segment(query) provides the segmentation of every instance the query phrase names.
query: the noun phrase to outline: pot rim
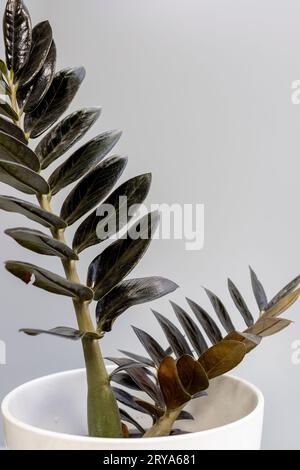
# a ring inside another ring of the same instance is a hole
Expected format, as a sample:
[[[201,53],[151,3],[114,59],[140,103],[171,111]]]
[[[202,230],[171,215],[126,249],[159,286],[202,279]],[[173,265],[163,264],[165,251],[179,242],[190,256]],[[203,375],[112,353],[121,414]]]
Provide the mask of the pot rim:
[[[9,410],[9,406],[11,402],[17,394],[30,385],[46,380],[58,378],[63,375],[71,375],[85,373],[85,368],[80,368],[46,375],[26,382],[14,389],[5,396],[1,404],[1,412],[4,419],[22,430],[41,435],[64,440],[71,440],[77,442],[85,442],[94,443],[99,442],[99,439],[104,441],[108,444],[113,444],[124,443],[124,438],[101,438],[78,435],[57,432],[41,428],[25,423],[14,416]],[[250,413],[237,420],[227,424],[218,426],[210,429],[184,434],[172,436],[154,437],[147,438],[147,442],[162,442],[162,440],[176,440],[189,439],[193,436],[207,436],[213,433],[220,432],[234,427],[251,420],[254,415],[260,412],[264,407],[264,397],[261,391],[254,385],[246,380],[231,374],[224,374],[223,377],[227,377],[233,380],[241,383],[248,387],[255,395],[257,399],[256,405]],[[142,438],[129,438],[128,445],[143,441]],[[115,366],[107,366],[110,368]]]

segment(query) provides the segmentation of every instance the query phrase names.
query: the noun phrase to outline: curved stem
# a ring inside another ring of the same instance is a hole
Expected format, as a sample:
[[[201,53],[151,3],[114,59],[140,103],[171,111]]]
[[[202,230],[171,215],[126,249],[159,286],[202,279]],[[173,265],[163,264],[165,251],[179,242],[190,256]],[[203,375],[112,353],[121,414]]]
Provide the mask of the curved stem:
[[[180,413],[184,407],[184,406],[181,407],[175,410],[166,411],[166,412],[162,417],[158,419],[154,425],[147,431],[146,432],[143,437],[145,438],[150,437],[156,437],[169,436],[172,430],[174,424]]]

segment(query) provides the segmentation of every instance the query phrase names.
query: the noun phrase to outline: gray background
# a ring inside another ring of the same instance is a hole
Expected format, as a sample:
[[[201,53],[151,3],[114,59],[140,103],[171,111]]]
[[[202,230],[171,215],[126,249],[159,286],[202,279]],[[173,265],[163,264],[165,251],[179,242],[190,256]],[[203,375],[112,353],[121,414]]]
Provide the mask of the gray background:
[[[59,53],[59,66],[86,65],[87,77],[71,110],[88,105],[103,105],[103,115],[89,136],[108,129],[123,128],[124,134],[117,150],[131,157],[124,179],[151,170],[154,178],[149,203],[204,203],[206,210],[205,248],[198,252],[186,252],[183,241],[155,241],[134,275],[139,276],[158,274],[171,277],[183,287],[171,297],[184,307],[186,295],[210,308],[201,286],[208,286],[224,299],[239,323],[239,319],[226,291],[226,280],[228,275],[238,284],[255,313],[256,309],[250,289],[248,263],[253,266],[271,295],[300,271],[299,234],[300,106],[291,105],[291,82],[300,78],[300,3],[295,0],[50,0],[29,0],[28,4],[35,22],[48,18],[52,23]],[[46,337],[31,339],[16,332],[21,327],[51,327],[59,325],[75,325],[70,301],[24,285],[1,269],[1,297],[0,336],[7,344],[7,366],[1,366],[0,396],[25,381],[43,374],[83,366],[80,345]],[[300,337],[300,322],[298,318],[299,303],[287,315],[297,323],[283,333],[264,342],[236,372],[261,388],[267,400],[263,447],[269,449],[299,449],[299,420],[300,366],[291,365],[292,342]],[[131,324],[146,328],[163,340],[147,304],[131,310],[116,323],[113,333],[103,340],[105,355],[114,354],[119,347],[142,351],[130,328]],[[1,261],[7,258],[29,260],[61,272],[58,260],[42,259],[22,249],[1,233]],[[26,225],[25,219],[1,212],[1,228]],[[93,248],[85,252],[80,263],[80,274],[84,278],[87,264],[100,250]],[[155,303],[155,309],[172,316],[167,298]],[[4,186],[0,191],[7,195],[10,189]],[[62,198],[57,199],[57,210]]]

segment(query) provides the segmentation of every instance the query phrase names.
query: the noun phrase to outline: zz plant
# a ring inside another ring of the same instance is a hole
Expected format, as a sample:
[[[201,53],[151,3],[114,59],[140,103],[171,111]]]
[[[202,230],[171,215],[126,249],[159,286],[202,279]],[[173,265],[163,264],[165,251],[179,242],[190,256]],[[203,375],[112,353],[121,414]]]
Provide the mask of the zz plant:
[[[260,310],[259,319],[255,322],[241,294],[230,280],[228,285],[231,296],[248,328],[242,332],[236,329],[224,305],[218,297],[210,291],[206,291],[226,335],[208,313],[195,302],[187,301],[195,315],[195,320],[176,304],[171,303],[184,334],[168,319],[156,312],[155,316],[163,330],[168,342],[164,348],[145,331],[135,328],[136,335],[148,353],[147,357],[124,351],[123,358],[108,358],[117,365],[115,370],[108,376],[100,346],[101,338],[111,330],[116,319],[131,306],[154,300],[172,292],[178,287],[173,281],[159,277],[125,279],[146,252],[159,220],[157,212],[147,214],[137,221],[130,221],[134,215],[123,208],[126,200],[128,208],[141,204],[147,196],[151,182],[151,174],[143,174],[130,179],[114,189],[126,166],[127,159],[118,155],[107,157],[119,140],[121,133],[116,131],[102,133],[78,148],[52,171],[47,179],[44,172],[63,157],[90,129],[100,116],[100,108],[85,108],[63,117],[74,98],[85,76],[84,67],[66,69],[56,72],[56,49],[50,24],[45,20],[32,28],[30,16],[22,0],[8,0],[5,10],[3,26],[6,60],[0,60],[0,92],[3,97],[0,101],[0,181],[35,199],[30,201],[6,195],[0,196],[0,209],[22,215],[48,229],[49,233],[32,228],[17,227],[6,230],[6,234],[23,247],[41,255],[54,256],[60,259],[64,272],[64,277],[28,262],[6,261],[6,269],[21,280],[49,292],[71,297],[78,325],[77,329],[61,326],[48,330],[26,328],[21,331],[32,336],[46,334],[81,341],[85,360],[88,389],[87,406],[89,436],[98,437],[121,437],[130,435],[124,421],[136,427],[139,436],[163,436],[177,432],[173,427],[177,420],[193,418],[184,408],[191,399],[204,396],[211,380],[233,369],[244,359],[245,355],[257,346],[263,337],[273,334],[288,326],[292,322],[277,317],[295,302],[300,294],[300,276],[287,285],[269,302],[256,274],[251,270],[252,287]],[[81,283],[76,266],[81,252],[106,240],[122,230],[124,235],[112,243],[93,259],[88,268],[86,284]],[[146,431],[122,406],[148,414],[154,424]],[[65,199],[58,215],[51,210],[54,196],[67,188],[72,183],[73,187]],[[71,246],[66,243],[65,233],[79,220]],[[106,214],[106,207],[113,207],[118,224],[110,224],[110,216]],[[96,326],[92,320],[90,306],[96,300]],[[136,395],[141,392],[150,397],[151,403]],[[38,143],[33,150],[30,143],[38,138]]]
[[[105,158],[117,143],[121,135],[119,131],[105,132],[86,142],[57,167],[46,181],[42,173],[66,154],[68,150],[84,136],[100,116],[100,108],[87,108],[74,112],[57,123],[72,102],[85,76],[84,67],[66,69],[56,72],[56,48],[49,22],[44,21],[32,27],[29,13],[22,0],[8,0],[5,10],[3,26],[6,60],[0,62],[1,77],[0,81],[1,93],[5,98],[0,100],[0,181],[37,200],[38,204],[10,196],[0,196],[0,208],[6,211],[18,213],[50,230],[50,234],[31,228],[13,228],[6,231],[8,235],[25,248],[37,253],[60,258],[65,273],[64,277],[32,264],[18,261],[6,261],[6,269],[26,283],[30,283],[49,292],[71,297],[78,324],[78,330],[66,327],[55,328],[45,333],[73,339],[81,339],[86,366],[88,387],[88,426],[90,436],[121,437],[123,433],[119,411],[99,346],[104,330],[110,328],[117,317],[131,306],[159,298],[177,288],[175,283],[160,277],[124,280],[146,251],[158,222],[158,213],[148,214],[135,223],[134,229],[140,234],[139,238],[123,237],[114,242],[92,261],[89,267],[86,285],[80,282],[76,267],[76,263],[82,251],[104,240],[96,235],[101,231],[108,237],[114,234],[104,211],[94,211],[85,218],[76,230],[71,247],[66,244],[65,231],[101,203],[113,207],[117,216],[123,211],[122,202],[126,199],[129,208],[142,203],[148,194],[151,182],[151,174],[145,174],[132,178],[111,192],[126,167],[127,158],[116,155]],[[52,211],[53,197],[72,183],[76,183],[63,202],[59,216]],[[97,301],[97,327],[93,324],[89,308],[92,301]],[[123,229],[129,219],[118,217],[117,230]],[[42,137],[33,151],[29,146],[29,142]],[[30,335],[42,331],[24,330]]]

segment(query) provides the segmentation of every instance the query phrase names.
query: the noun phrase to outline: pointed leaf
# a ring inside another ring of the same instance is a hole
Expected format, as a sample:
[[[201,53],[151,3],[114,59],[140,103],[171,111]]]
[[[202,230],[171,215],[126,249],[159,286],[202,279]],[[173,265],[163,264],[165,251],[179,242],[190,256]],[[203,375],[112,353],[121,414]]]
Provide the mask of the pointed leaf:
[[[11,93],[10,89],[6,82],[2,79],[2,75],[0,73],[0,94],[3,95],[10,95]]]
[[[248,327],[252,326],[254,324],[254,320],[252,315],[248,308],[246,303],[244,299],[235,285],[229,278],[228,280],[228,288],[233,301],[235,305],[241,314],[245,322]]]
[[[17,114],[9,104],[1,99],[0,100],[0,115],[2,115],[13,120],[14,121],[18,121],[19,118]]]
[[[17,125],[8,121],[2,117],[0,117],[0,131],[13,137],[19,141],[27,145],[27,141],[23,132]]]
[[[128,407],[133,409],[142,413],[147,413],[146,410],[139,405],[137,404],[138,398],[133,396],[124,390],[117,387],[112,387],[112,389],[117,401]]]
[[[254,325],[247,330],[249,333],[263,337],[271,336],[281,331],[289,326],[293,322],[285,319],[279,319],[275,317],[261,317]]]
[[[6,64],[1,58],[0,61],[0,72],[5,76],[3,77],[7,77],[8,76],[8,72]]]
[[[204,369],[200,363],[194,360],[194,358],[189,355],[183,355],[177,362],[177,369],[180,380],[185,390],[192,396],[202,391],[206,390],[209,386],[209,381],[206,373]]]
[[[120,385],[124,387],[138,391],[141,391],[139,387],[137,385],[131,378],[127,373],[118,373],[118,374],[113,376],[111,379],[111,381]]]
[[[91,332],[86,332],[78,330],[68,327],[57,327],[49,330],[33,329],[25,328],[18,330],[30,336],[37,336],[43,334],[45,334],[73,340],[79,340],[85,338],[92,340],[100,339],[99,335],[95,333]]]
[[[179,377],[176,362],[171,356],[164,358],[158,370],[158,379],[163,396],[168,410],[174,410],[180,408],[184,404],[191,400],[191,395],[185,391]]]
[[[31,114],[26,114],[24,124],[25,132],[29,134],[31,138],[37,138],[57,121],[67,109],[75,96],[85,76],[85,69],[82,67],[63,70],[57,73],[54,78],[49,89],[41,102],[35,110]]]
[[[296,290],[291,292],[278,300],[276,304],[273,304],[269,309],[268,307],[263,315],[263,317],[275,317],[280,315],[295,303],[298,299],[300,295],[300,287]]]
[[[138,405],[143,408],[144,411],[142,412],[149,414],[152,418],[154,422],[158,421],[156,420],[163,416],[164,412],[165,411],[156,405],[152,405],[154,404],[136,398],[135,400],[137,405]]]
[[[222,340],[222,335],[218,327],[214,321],[205,310],[189,298],[186,299],[197,319],[203,328],[207,336],[211,342],[213,344],[217,343]]]
[[[65,187],[76,181],[83,176],[90,170],[94,168],[111,150],[117,143],[121,136],[121,131],[112,131],[101,134],[88,142],[79,149],[53,172],[49,179],[49,183],[53,194],[55,194]]]
[[[122,420],[127,422],[127,423],[131,424],[139,431],[143,434],[145,433],[145,432],[144,428],[123,409],[120,409],[119,412],[120,412],[120,416]]]
[[[169,343],[177,358],[178,358],[185,354],[188,354],[192,356],[192,352],[187,342],[182,334],[176,326],[172,322],[156,311],[152,310],[152,311],[160,325]]]
[[[40,172],[40,163],[38,158],[34,152],[26,145],[21,142],[15,138],[5,133],[0,132],[0,159],[18,163],[24,165],[29,168],[35,172]]]
[[[100,331],[110,331],[115,320],[125,311],[132,306],[155,300],[174,291],[178,286],[173,282],[165,278],[159,277],[146,277],[148,278],[132,279],[123,281],[113,289],[102,299],[98,302],[96,312],[98,327]]]
[[[101,108],[85,108],[71,114],[60,122],[48,132],[38,145],[35,150],[41,161],[42,165],[42,170],[46,168],[66,152],[77,142],[83,137],[97,120],[101,113]]]
[[[9,69],[14,71],[16,73],[25,65],[28,59],[32,41],[32,35],[30,15],[22,0],[8,0],[4,14],[3,25],[4,38],[6,53],[6,61]]]
[[[242,343],[235,341],[221,341],[213,346],[201,355],[199,359],[200,364],[201,364],[206,372],[209,379],[215,378],[228,372],[237,366],[243,359],[246,353],[246,348]]]
[[[103,200],[112,189],[122,174],[127,164],[127,158],[118,157],[116,156],[107,159],[84,177],[73,189],[65,200],[61,209],[60,216],[66,221],[68,225],[71,225],[96,206],[99,202]]]
[[[200,356],[204,351],[208,349],[208,346],[200,330],[196,324],[192,319],[181,307],[174,303],[175,302],[170,301],[171,305],[172,306],[177,318],[181,325],[184,331],[192,345],[197,355]]]
[[[209,290],[205,289],[206,294],[207,294],[214,309],[221,323],[225,330],[229,333],[235,330],[235,328],[227,311],[225,307],[219,298],[213,293]]]
[[[260,311],[262,311],[266,310],[268,303],[267,297],[264,289],[256,274],[252,269],[250,266],[250,268],[251,280],[253,292],[258,306]]]
[[[126,226],[134,215],[132,210],[129,216],[128,211],[130,207],[141,204],[147,196],[151,185],[151,174],[140,175],[129,180],[124,183],[115,190],[98,209],[88,216],[80,225],[75,234],[73,242],[73,249],[79,253],[91,246],[98,244],[103,240],[98,237],[97,233],[107,234],[107,238],[113,235]],[[110,217],[100,208],[108,205],[115,208]],[[110,230],[110,221],[113,222]]]
[[[27,263],[16,261],[7,261],[5,264],[7,270],[27,284],[31,282],[34,286],[59,295],[68,296],[74,298],[78,298],[83,301],[87,301],[92,299],[93,295],[92,291],[90,289],[83,285],[71,282],[60,276],[37,266]]]
[[[143,346],[151,358],[156,366],[158,367],[166,355],[167,355],[164,350],[156,340],[146,332],[136,327],[132,327],[136,335]]]
[[[0,160],[0,181],[11,186],[20,191],[27,194],[49,194],[49,187],[46,181],[39,175],[37,173],[22,165],[8,161]]]
[[[127,374],[130,368],[144,368],[145,370],[145,365],[144,363],[140,363],[126,358],[127,362],[125,364],[121,365],[112,371],[110,375],[110,379],[115,375],[123,371],[125,371]],[[105,358],[108,359],[110,358]]]
[[[17,100],[18,106],[21,114],[22,110],[23,112],[31,93],[33,90],[34,83],[31,83],[27,86],[22,88],[18,88],[16,96],[17,96]]]
[[[153,361],[152,360],[148,358],[137,354],[122,350],[119,350],[121,353],[130,358],[138,362],[148,366],[150,367],[154,367],[155,366]]]
[[[268,304],[267,310],[268,309],[269,309],[278,303],[279,299],[280,300],[288,294],[293,291],[299,286],[300,282],[300,275],[299,275],[290,282],[275,295]]]
[[[32,220],[48,228],[55,229],[62,229],[67,227],[66,223],[61,219],[55,215],[40,208],[40,207],[23,200],[16,198],[8,196],[0,196],[0,209],[4,210],[4,211],[17,213],[23,215]]]
[[[34,79],[39,72],[43,66],[49,52],[51,46],[52,40],[52,29],[48,21],[44,21],[39,23],[33,28],[32,33],[32,45],[29,57],[26,66],[22,70],[18,76],[17,80],[20,87],[26,86],[30,82]]]
[[[56,48],[54,41],[53,40],[51,46],[45,61],[41,69],[33,81],[28,86],[32,85],[32,89],[30,89],[30,92],[25,104],[24,105],[24,113],[30,113],[34,111],[40,103],[48,91],[50,87],[53,80],[55,74],[56,58],[57,57]]]
[[[14,239],[18,243],[22,246],[30,250],[40,254],[51,256],[57,256],[63,259],[67,258],[68,259],[77,260],[78,256],[66,244],[56,240],[40,231],[27,228],[13,228],[5,231],[6,234]]]
[[[105,295],[132,271],[146,252],[151,242],[151,238],[156,230],[159,220],[159,212],[153,212],[143,217],[136,222],[133,227],[134,232],[130,229],[122,238],[113,243],[109,246],[99,255],[93,260],[88,269],[87,282],[88,287],[94,290],[94,299],[99,300]],[[132,238],[132,234],[136,234],[139,227],[139,238],[136,239]]]

